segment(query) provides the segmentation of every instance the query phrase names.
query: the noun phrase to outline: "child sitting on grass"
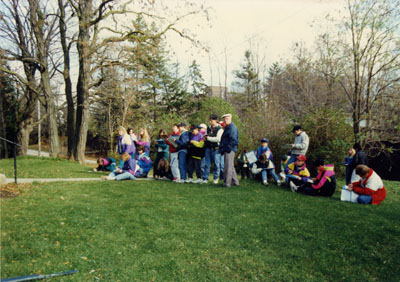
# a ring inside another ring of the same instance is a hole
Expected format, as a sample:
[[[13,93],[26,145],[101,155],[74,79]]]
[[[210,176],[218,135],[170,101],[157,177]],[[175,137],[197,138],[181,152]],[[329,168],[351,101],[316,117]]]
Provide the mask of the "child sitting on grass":
[[[166,179],[173,180],[174,178],[172,174],[171,169],[169,165],[169,163],[167,159],[164,158],[160,160],[156,169],[158,178],[157,176],[156,178],[162,179]]]
[[[116,169],[107,176],[103,176],[102,179],[109,180],[126,180],[126,179],[130,180],[134,180],[136,179],[135,174],[136,168],[136,164],[135,160],[131,157],[129,153],[123,153],[121,157],[123,164],[122,168],[117,167]]]
[[[111,172],[115,169],[116,165],[116,160],[113,158],[109,157],[107,158],[99,158],[97,161],[98,167],[93,169],[95,172],[98,171],[111,171]]]
[[[146,178],[152,166],[152,161],[149,156],[146,155],[144,146],[140,145],[138,146],[137,147],[137,154],[138,152],[137,161],[137,165],[136,169],[135,177],[140,178]]]
[[[386,191],[382,180],[377,173],[367,166],[365,165],[358,165],[355,170],[356,174],[362,178],[359,181],[349,184],[347,189],[351,191],[351,190],[358,194],[359,194],[358,203],[365,204],[369,204],[378,205],[385,199],[386,195]]]
[[[319,159],[315,163],[316,168],[317,166],[318,174],[316,177],[311,180],[314,182],[310,183],[308,182],[294,189],[297,192],[302,192],[307,195],[316,196],[320,196],[331,197],[335,191],[336,187],[336,181],[334,169],[334,164],[329,164],[325,165],[324,160]]]
[[[291,163],[285,168],[286,178],[286,182],[293,192],[295,192],[297,187],[298,186],[310,181],[310,174],[307,168],[306,167],[306,157],[303,155],[298,155],[295,162]]]

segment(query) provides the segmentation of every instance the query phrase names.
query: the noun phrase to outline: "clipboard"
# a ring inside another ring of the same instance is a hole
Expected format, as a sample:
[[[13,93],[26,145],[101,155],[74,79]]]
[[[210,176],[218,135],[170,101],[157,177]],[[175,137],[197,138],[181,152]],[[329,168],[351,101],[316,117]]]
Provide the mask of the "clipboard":
[[[168,140],[171,145],[175,148],[176,148],[178,147],[178,143],[177,145],[175,141],[176,140],[173,136],[169,136],[167,140]]]
[[[251,152],[248,152],[245,154],[249,164],[252,164],[256,162],[257,160],[257,159],[256,155],[254,151],[249,151]]]

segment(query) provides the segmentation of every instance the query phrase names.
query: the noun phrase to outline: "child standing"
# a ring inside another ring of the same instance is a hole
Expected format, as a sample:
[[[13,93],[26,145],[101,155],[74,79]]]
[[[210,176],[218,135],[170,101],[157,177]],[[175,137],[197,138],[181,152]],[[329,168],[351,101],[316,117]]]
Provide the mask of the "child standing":
[[[180,134],[179,138],[175,141],[178,146],[177,148],[178,154],[179,167],[180,175],[180,179],[175,182],[179,183],[183,183],[186,181],[187,163],[186,159],[187,153],[188,152],[187,148],[190,138],[186,123],[182,122],[179,124],[179,128]]]
[[[348,151],[348,155],[345,159],[343,164],[346,168],[345,179],[346,177],[346,185],[350,184],[351,182],[351,178],[353,170],[352,163],[355,154],[355,150],[352,148],[351,147]]]
[[[175,181],[180,179],[180,174],[179,170],[178,157],[177,145],[175,142],[179,137],[180,133],[179,129],[178,124],[174,124],[172,128],[172,131],[170,135],[167,140],[165,138],[165,143],[169,145],[170,159],[170,167],[172,172],[173,178]]]
[[[245,177],[250,178],[250,174],[248,161],[246,156],[247,150],[244,149],[240,155],[239,155],[237,160],[239,165],[239,169],[241,174],[241,179],[245,179]]]
[[[140,132],[138,138],[138,139],[136,142],[137,145],[141,145],[145,148],[145,152],[147,156],[150,156],[150,137],[146,128],[140,128]]]
[[[190,139],[190,143],[188,149],[188,178],[186,182],[201,183],[203,182],[201,178],[201,160],[204,156],[204,139],[203,135],[199,131],[200,127],[192,124],[191,129],[192,133]],[[196,171],[197,180],[192,181],[193,172]]]

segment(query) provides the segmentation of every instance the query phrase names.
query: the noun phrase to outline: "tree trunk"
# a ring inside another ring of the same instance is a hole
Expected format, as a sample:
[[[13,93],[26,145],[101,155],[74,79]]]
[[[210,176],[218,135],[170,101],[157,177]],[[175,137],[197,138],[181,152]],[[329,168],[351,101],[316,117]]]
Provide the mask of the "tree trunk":
[[[74,126],[75,118],[75,110],[73,98],[72,93],[72,85],[70,75],[70,59],[69,50],[66,39],[66,30],[65,13],[65,9],[64,4],[62,0],[58,0],[59,7],[60,11],[60,15],[59,26],[61,42],[63,52],[64,66],[63,74],[65,86],[65,93],[67,104],[67,129],[68,145],[67,154],[69,158],[73,158],[73,155],[75,143],[75,131],[74,133],[75,125]]]
[[[60,151],[58,131],[56,107],[55,100],[53,92],[51,88],[49,71],[47,58],[48,58],[49,45],[45,41],[44,28],[43,26],[45,22],[45,16],[40,8],[38,0],[29,2],[30,12],[30,17],[31,25],[35,34],[38,56],[40,62],[40,66],[41,80],[42,91],[45,97],[46,103],[46,111],[48,114],[48,131],[50,147],[50,153],[49,151],[51,157],[57,157]]]
[[[18,128],[17,142],[20,146],[21,147],[17,147],[17,155],[26,155],[28,149],[29,143],[30,134],[33,129],[33,117],[30,117],[19,123]]]
[[[79,33],[77,43],[77,47],[79,58],[79,71],[77,87],[77,112],[76,117],[75,138],[76,146],[74,153],[75,160],[79,161],[79,163],[84,163],[85,159],[85,154],[89,117],[89,92],[90,58],[90,23],[92,8],[92,0],[88,0],[80,3],[79,28]]]
[[[3,102],[3,93],[0,93],[0,136],[4,138],[7,138],[7,133],[4,115]],[[2,140],[0,140],[0,159],[3,158],[8,158],[8,149],[7,142]]]

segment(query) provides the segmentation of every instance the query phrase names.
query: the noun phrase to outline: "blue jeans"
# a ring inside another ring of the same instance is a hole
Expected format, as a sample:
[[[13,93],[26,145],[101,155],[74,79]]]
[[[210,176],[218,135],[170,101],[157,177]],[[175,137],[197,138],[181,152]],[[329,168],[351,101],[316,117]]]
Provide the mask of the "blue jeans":
[[[118,173],[118,172],[114,170],[111,174],[110,172],[110,176],[112,176],[116,178],[115,180],[124,180],[126,179],[131,180],[135,180],[136,178],[135,176],[128,172]]]
[[[358,203],[363,204],[368,204],[372,203],[372,196],[366,195],[359,195],[358,200],[357,198]]]
[[[224,169],[224,157],[217,151],[219,150],[214,150],[210,148],[206,148],[205,151],[204,162],[204,171],[201,179],[208,180],[210,172],[211,165],[212,163],[214,164],[214,168],[213,172],[214,176],[214,179],[218,179],[220,175],[221,175],[223,179],[223,173],[221,173]]]
[[[187,149],[183,149],[178,152],[178,157],[179,167],[180,175],[181,179],[186,180],[187,164],[186,157],[187,153]]]
[[[262,170],[262,179],[263,183],[268,178],[268,174],[270,174],[277,183],[279,180],[278,176],[276,174],[274,169],[265,169],[267,170]]]

